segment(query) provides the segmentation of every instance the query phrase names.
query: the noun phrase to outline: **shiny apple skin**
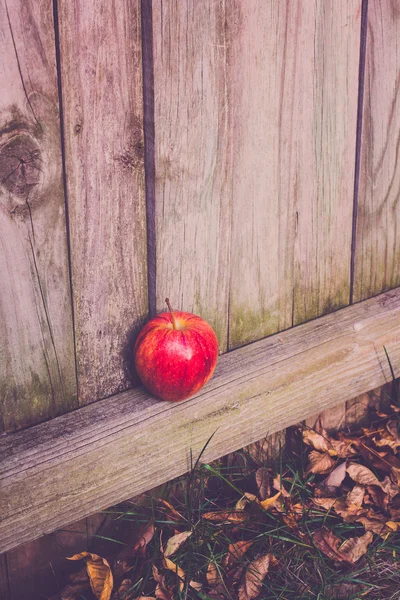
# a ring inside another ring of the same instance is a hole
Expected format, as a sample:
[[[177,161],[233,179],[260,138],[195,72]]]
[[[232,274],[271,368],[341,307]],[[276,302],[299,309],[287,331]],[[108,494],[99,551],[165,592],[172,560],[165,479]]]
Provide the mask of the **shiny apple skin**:
[[[172,318],[169,312],[159,314],[148,322],[140,332],[136,341],[134,352],[136,370],[145,388],[158,398],[174,402],[185,400],[200,390],[211,377],[217,364],[218,354],[218,343],[215,333],[208,323],[194,314],[178,311],[174,311],[174,315],[178,329],[174,330],[172,324]]]

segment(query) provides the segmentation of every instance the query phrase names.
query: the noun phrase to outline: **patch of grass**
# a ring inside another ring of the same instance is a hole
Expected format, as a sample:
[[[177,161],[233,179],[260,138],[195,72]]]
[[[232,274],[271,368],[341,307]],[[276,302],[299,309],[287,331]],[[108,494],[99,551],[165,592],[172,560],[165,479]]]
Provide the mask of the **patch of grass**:
[[[155,597],[158,582],[158,598],[169,600],[261,599],[303,600],[360,599],[389,600],[400,599],[400,532],[394,530],[386,535],[374,535],[365,552],[354,562],[335,560],[315,540],[316,532],[330,531],[339,543],[366,535],[362,522],[347,520],[333,510],[322,509],[312,501],[324,477],[310,471],[308,457],[311,449],[303,443],[300,430],[291,433],[292,443],[284,448],[273,465],[261,465],[269,479],[269,497],[282,493],[273,505],[263,508],[256,476],[261,466],[244,450],[209,464],[201,464],[201,456],[196,460],[190,473],[174,480],[136,502],[123,503],[106,511],[111,528],[99,541],[113,540],[113,548],[101,555],[109,558],[117,588],[125,579],[125,591],[115,596],[115,600],[132,600],[141,596]],[[257,595],[244,595],[238,592],[255,561],[267,555],[271,557],[269,568],[259,585]],[[183,531],[192,533],[169,557],[176,569],[166,566],[167,541]],[[138,545],[144,530],[154,526],[154,531],[139,552]],[[355,483],[345,479],[341,491],[334,492],[344,499]],[[400,494],[390,501],[400,512]],[[119,539],[124,545],[122,551],[116,554],[115,543]],[[359,434],[361,440],[367,434],[365,430]],[[384,514],[384,509],[378,508],[379,514]],[[386,417],[393,420],[393,414]]]

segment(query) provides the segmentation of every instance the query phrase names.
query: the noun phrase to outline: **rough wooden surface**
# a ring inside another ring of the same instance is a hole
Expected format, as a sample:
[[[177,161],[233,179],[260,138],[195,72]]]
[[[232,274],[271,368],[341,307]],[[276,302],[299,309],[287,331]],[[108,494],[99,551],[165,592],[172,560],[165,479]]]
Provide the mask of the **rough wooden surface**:
[[[153,2],[153,30],[156,205],[156,279],[157,311],[166,310],[164,299],[168,295],[175,309],[198,313],[213,326],[218,336],[221,352],[227,349],[227,338],[231,185],[230,150],[232,139],[229,123],[230,104],[227,97],[226,48],[223,1],[165,0]]]
[[[349,276],[357,103],[360,0],[304,2],[267,2],[261,1],[226,3],[230,8],[232,71],[232,102],[234,106],[234,119],[232,267],[230,293],[230,348],[252,341],[346,305],[349,301]]]
[[[1,0],[0,5],[0,224],[0,430],[8,431],[34,424],[72,409],[76,406],[76,387],[73,337],[61,160],[59,113],[52,2],[48,0],[38,2]]]
[[[78,0],[59,3],[60,52],[66,159],[67,191],[69,211],[73,295],[75,312],[79,402],[83,405],[132,386],[131,373],[132,341],[147,312],[146,219],[144,184],[144,156],[140,0],[124,0],[118,4],[118,10],[108,1]]]
[[[40,536],[73,520],[102,509],[145,490],[188,471],[191,451],[196,456],[214,433],[203,460],[211,460],[282,429],[315,413],[318,407],[328,408],[347,398],[352,398],[391,379],[383,345],[389,352],[396,375],[400,375],[400,287],[388,293],[231,352],[220,358],[215,376],[195,398],[176,404],[156,401],[139,388],[93,404],[22,432],[17,432],[0,439],[0,541],[0,551]]]
[[[354,288],[354,300],[361,300],[396,286],[400,285],[400,199],[399,195],[400,177],[399,147],[400,131],[400,7],[395,1],[381,2],[377,0],[369,0],[366,62],[362,134],[359,202],[358,206]]]

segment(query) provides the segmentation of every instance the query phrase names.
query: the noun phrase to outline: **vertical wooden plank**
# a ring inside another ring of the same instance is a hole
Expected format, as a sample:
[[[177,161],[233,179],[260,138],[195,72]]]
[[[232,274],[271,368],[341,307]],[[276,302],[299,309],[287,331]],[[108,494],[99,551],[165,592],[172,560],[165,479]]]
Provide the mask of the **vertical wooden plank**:
[[[232,179],[230,163],[231,149],[230,119],[231,103],[229,96],[227,67],[229,50],[226,39],[225,0],[188,1],[170,0],[153,0],[153,27],[156,203],[155,208],[156,232],[156,289],[158,310],[166,310],[164,299],[167,295],[175,308],[197,313],[210,322],[217,334],[222,352],[227,348],[227,328],[229,264],[230,211]]]
[[[117,4],[103,0],[78,0],[59,3],[60,55],[64,117],[67,187],[70,217],[72,279],[75,314],[79,399],[81,405],[123,390],[132,385],[130,370],[134,335],[147,313],[146,218],[144,183],[144,154],[140,0],[124,0]]]
[[[238,2],[239,9],[232,21],[237,25],[232,40],[235,110],[234,122],[233,205],[232,266],[230,297],[230,346],[234,347],[342,307],[349,303],[350,258],[351,246],[360,26],[360,0],[304,2],[254,2]]]
[[[52,0],[0,1],[0,37],[1,43],[0,66],[0,213],[0,430],[8,431],[34,424],[76,407],[76,388],[73,334],[61,160],[59,112]]]
[[[399,197],[400,175],[399,149],[400,129],[400,7],[395,1],[381,2],[377,0],[368,0],[368,20],[362,129],[361,157],[356,236],[354,287],[354,300],[359,301],[400,285],[400,201]]]

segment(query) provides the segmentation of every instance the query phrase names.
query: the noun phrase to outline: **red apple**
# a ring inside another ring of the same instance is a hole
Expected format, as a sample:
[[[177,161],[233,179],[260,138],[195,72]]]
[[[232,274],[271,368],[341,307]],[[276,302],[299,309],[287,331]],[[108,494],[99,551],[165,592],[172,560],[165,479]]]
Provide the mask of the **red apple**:
[[[165,299],[170,312],[159,314],[148,322],[140,332],[137,339],[134,350],[135,363],[137,372],[144,386],[155,396],[163,400],[176,401],[181,401],[191,396],[201,389],[213,374],[218,359],[218,342],[214,331],[208,323],[194,314],[179,311],[173,312],[168,299]]]

